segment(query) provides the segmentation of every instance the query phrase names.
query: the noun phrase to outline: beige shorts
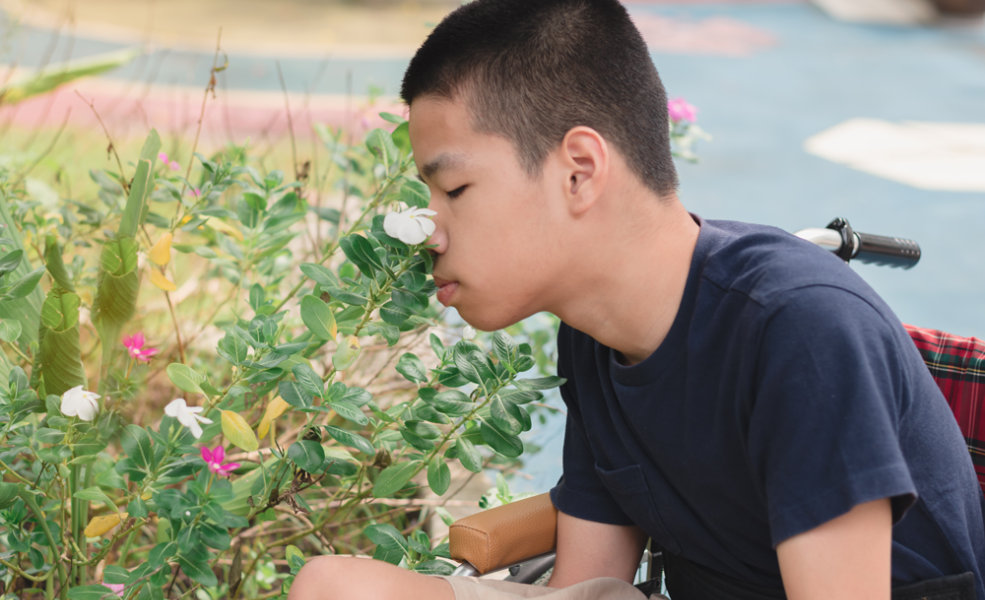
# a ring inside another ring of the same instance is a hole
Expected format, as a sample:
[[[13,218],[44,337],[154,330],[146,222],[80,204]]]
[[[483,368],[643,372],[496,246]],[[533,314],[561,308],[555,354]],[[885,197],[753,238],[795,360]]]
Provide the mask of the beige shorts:
[[[482,579],[471,577],[443,577],[451,584],[457,600],[511,600],[525,598],[545,598],[549,600],[648,600],[645,595],[629,583],[615,578],[602,578],[594,579],[561,589],[543,587],[504,581]],[[652,595],[651,599],[666,599],[661,595]]]

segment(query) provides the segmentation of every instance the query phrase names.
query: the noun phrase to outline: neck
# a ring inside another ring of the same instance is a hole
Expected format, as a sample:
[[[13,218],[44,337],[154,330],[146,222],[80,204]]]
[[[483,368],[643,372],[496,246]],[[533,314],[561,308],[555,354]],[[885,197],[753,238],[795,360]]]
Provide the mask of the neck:
[[[682,299],[699,230],[698,226],[675,196],[661,200],[648,198],[643,202],[607,203],[596,217],[606,224],[597,231],[621,231],[620,235],[597,239],[586,238],[578,244],[587,250],[577,254],[578,263],[567,270],[573,274],[551,311],[569,325],[620,353],[627,364],[636,364],[651,355],[665,339],[674,321]]]

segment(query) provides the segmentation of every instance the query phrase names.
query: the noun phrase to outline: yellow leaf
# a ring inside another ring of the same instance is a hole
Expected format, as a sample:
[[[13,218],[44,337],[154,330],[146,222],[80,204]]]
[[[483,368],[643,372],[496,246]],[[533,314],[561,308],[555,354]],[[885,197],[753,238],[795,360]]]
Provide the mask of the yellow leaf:
[[[84,530],[85,537],[98,537],[103,535],[122,522],[128,517],[128,513],[124,512],[123,513],[113,514],[105,516],[97,516],[92,519]]]
[[[244,236],[240,230],[224,222],[217,218],[209,218],[205,224],[214,229],[221,232],[236,238],[240,241],[244,241]]]
[[[149,259],[156,264],[162,266],[167,265],[170,260],[170,253],[173,236],[171,232],[167,232],[161,236],[157,243],[151,248],[148,254]]]
[[[272,421],[285,412],[291,406],[279,396],[278,396],[270,402],[258,427],[258,435],[259,439],[263,439],[269,431]]]
[[[141,498],[143,500],[149,500],[152,496],[152,492],[149,491],[142,493]]]
[[[174,283],[169,280],[156,268],[151,268],[149,271],[149,276],[151,283],[152,283],[159,288],[166,291],[175,291],[176,287]]]
[[[256,436],[245,419],[237,413],[227,410],[221,410],[221,423],[223,433],[228,440],[236,446],[245,451],[249,452],[257,450],[259,446],[259,442]]]

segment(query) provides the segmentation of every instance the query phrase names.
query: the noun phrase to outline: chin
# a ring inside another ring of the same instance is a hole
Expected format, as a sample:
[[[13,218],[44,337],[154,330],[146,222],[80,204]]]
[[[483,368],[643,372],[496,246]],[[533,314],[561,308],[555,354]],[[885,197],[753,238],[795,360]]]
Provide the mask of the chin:
[[[531,315],[517,312],[504,312],[500,306],[495,309],[490,307],[485,310],[479,307],[466,307],[455,307],[462,319],[479,331],[491,332],[506,328],[521,321]]]

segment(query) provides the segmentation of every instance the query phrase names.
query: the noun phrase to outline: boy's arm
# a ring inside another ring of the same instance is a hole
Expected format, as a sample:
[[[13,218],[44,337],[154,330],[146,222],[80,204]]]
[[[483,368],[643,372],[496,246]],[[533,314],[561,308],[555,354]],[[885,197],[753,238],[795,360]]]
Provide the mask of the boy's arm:
[[[548,587],[563,588],[594,578],[605,577],[614,577],[631,583],[637,570],[647,537],[638,527],[606,524],[580,519],[558,511],[557,538],[557,559]]]
[[[776,546],[781,574],[787,596],[791,600],[873,600],[890,599],[892,519],[890,500],[882,499],[857,505],[848,512],[815,528],[787,539]]]

